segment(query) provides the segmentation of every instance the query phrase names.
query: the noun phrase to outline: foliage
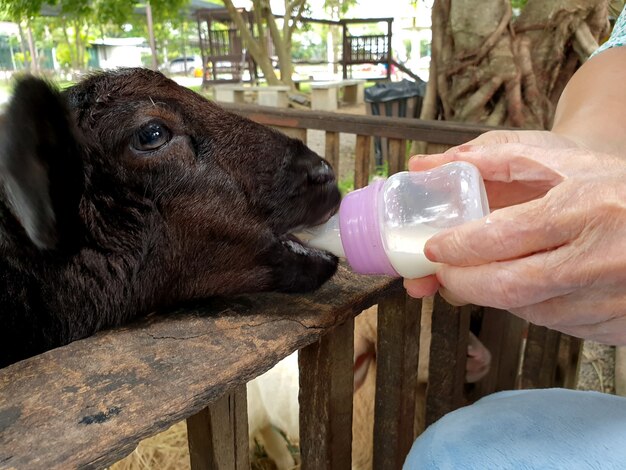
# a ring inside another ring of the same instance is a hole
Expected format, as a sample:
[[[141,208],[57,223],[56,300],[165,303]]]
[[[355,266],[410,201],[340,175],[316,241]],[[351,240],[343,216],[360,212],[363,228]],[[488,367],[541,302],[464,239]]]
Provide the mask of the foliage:
[[[526,5],[527,1],[528,0],[511,0],[511,5],[513,8],[521,10]]]
[[[127,0],[0,0],[0,19],[13,21],[32,30],[35,43],[33,52],[48,50],[57,47],[57,59],[63,68],[76,71],[84,69],[88,62],[87,45],[98,37],[148,36],[145,16],[136,14],[134,10],[144,8],[146,4]],[[190,37],[181,37],[192,29],[187,24],[185,10],[189,4],[189,0],[150,0],[155,25],[154,32],[156,40],[163,48],[172,43],[185,49]],[[44,5],[55,7],[60,11],[58,16],[43,18],[39,14]],[[17,60],[23,59],[28,51],[22,50]],[[181,54],[174,49],[169,49],[173,57]],[[21,38],[22,49],[26,43],[26,37]]]
[[[346,15],[350,8],[358,4],[358,0],[325,0],[324,4],[324,8],[331,16],[331,18],[337,20]]]
[[[52,0],[48,1],[44,0],[0,0],[0,17],[9,21],[20,22],[24,20],[28,21],[40,13],[41,8],[44,3],[51,4],[56,4],[56,0]]]

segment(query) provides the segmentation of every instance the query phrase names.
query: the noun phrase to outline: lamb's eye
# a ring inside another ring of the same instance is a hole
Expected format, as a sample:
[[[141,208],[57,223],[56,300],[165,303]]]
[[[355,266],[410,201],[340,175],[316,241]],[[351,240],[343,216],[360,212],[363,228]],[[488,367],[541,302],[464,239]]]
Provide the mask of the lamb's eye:
[[[135,150],[143,152],[152,151],[157,149],[169,142],[171,135],[170,131],[163,125],[157,122],[151,122],[139,129],[133,137],[131,141],[131,145]]]

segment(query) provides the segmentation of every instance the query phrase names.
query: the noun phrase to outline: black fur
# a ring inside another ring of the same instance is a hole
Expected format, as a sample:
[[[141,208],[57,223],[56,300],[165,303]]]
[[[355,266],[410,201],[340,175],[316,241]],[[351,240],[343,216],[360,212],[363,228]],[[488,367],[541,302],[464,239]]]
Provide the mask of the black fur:
[[[301,292],[317,288],[335,272],[337,259],[327,253],[303,247],[286,235],[295,228],[320,223],[336,210],[340,198],[334,176],[326,162],[295,139],[228,112],[157,73],[143,69],[126,69],[92,76],[61,94],[39,79],[26,77],[18,84],[0,132],[0,367],[182,301],[219,295],[270,290]]]

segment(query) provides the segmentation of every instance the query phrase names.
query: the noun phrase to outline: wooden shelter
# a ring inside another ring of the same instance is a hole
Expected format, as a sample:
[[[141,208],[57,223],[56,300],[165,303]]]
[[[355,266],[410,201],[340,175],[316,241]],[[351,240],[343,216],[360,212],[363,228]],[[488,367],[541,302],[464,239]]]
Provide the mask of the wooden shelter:
[[[244,78],[244,71],[249,71],[248,80],[252,81],[258,78],[256,65],[244,47],[241,35],[225,7],[215,9],[202,9],[197,11],[195,15],[198,23],[199,40],[204,69],[203,84],[219,82],[241,82]],[[253,30],[252,19],[252,14],[244,9],[238,9],[251,31]]]
[[[248,80],[253,81],[259,78],[255,62],[245,48],[241,35],[226,8],[198,9],[195,14],[198,24],[199,41],[205,70],[203,83],[230,82],[239,82],[243,80],[243,74],[246,69],[249,73]],[[342,30],[342,53],[343,79],[348,78],[351,73],[351,66],[363,64],[384,64],[386,68],[386,79],[390,79],[392,63],[396,65],[393,59],[391,46],[393,18],[345,19],[338,21],[304,18],[300,20],[305,23],[315,23],[340,26]],[[350,27],[355,25],[376,24],[382,22],[387,23],[386,33],[358,35],[351,34]],[[243,9],[238,9],[254,37],[254,12]],[[268,40],[268,51],[274,50],[270,40]]]
[[[342,27],[343,47],[342,57],[343,73],[343,78],[347,80],[349,73],[349,69],[352,65],[367,64],[382,64],[386,66],[386,79],[389,80],[391,76],[391,67],[393,62],[391,45],[392,39],[392,32],[393,18],[372,18],[368,19],[344,19],[339,21]],[[386,34],[377,34],[351,35],[349,30],[350,26],[358,24],[366,24],[379,23],[382,22],[387,22],[387,30]]]

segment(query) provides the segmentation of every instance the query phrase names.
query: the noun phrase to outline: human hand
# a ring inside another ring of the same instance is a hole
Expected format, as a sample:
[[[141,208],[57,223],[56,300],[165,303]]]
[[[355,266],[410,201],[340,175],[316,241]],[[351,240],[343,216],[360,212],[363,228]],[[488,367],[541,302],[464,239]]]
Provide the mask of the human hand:
[[[577,144],[568,138],[546,131],[512,131],[505,130],[488,132],[460,146],[454,147],[442,154],[416,155],[409,160],[409,171],[424,171],[457,160],[468,160],[479,168],[484,179],[491,210],[526,201],[542,195],[549,189],[562,180],[562,174],[540,162],[546,155],[539,149],[560,149],[564,150],[576,148]],[[433,275],[418,279],[408,279],[403,283],[409,294],[417,298],[433,295],[440,287],[437,278]],[[496,153],[479,152],[479,158],[472,158],[472,150],[481,149],[481,146],[496,149],[505,156],[514,149],[509,145],[521,144],[537,147],[540,159],[534,161],[520,154],[519,150],[510,160],[500,155],[496,158]],[[448,302],[462,304],[461,300],[448,298]],[[521,166],[525,166],[525,177],[521,170]],[[530,176],[533,169],[535,170],[534,178]],[[511,166],[518,168],[517,173]],[[514,176],[521,180],[513,180]]]
[[[494,131],[488,132],[465,144],[449,149],[446,153],[411,157],[409,164],[409,171],[424,171],[457,160],[467,161],[477,166],[484,180],[491,210],[525,202],[543,196],[547,191],[567,178],[587,175],[590,170],[610,173],[623,167],[624,163],[620,158],[604,155],[601,169],[596,162],[597,154],[587,151],[573,140],[550,131]]]
[[[617,158],[570,147],[549,151],[522,145],[514,153],[510,143],[505,151],[497,146],[478,146],[462,153],[463,160],[474,162],[489,181],[503,184],[496,187],[496,203],[506,198],[530,201],[495,211],[487,218],[439,233],[426,244],[425,251],[431,260],[443,263],[435,278],[404,281],[409,294],[416,296],[428,295],[424,286],[434,290],[440,283],[442,295],[453,302],[464,301],[506,309],[536,324],[543,325],[577,336],[615,344],[626,344],[626,255],[622,236],[626,231],[626,165]],[[513,197],[504,190],[508,182],[529,183],[524,187],[514,186]],[[450,157],[435,156],[439,160]]]

